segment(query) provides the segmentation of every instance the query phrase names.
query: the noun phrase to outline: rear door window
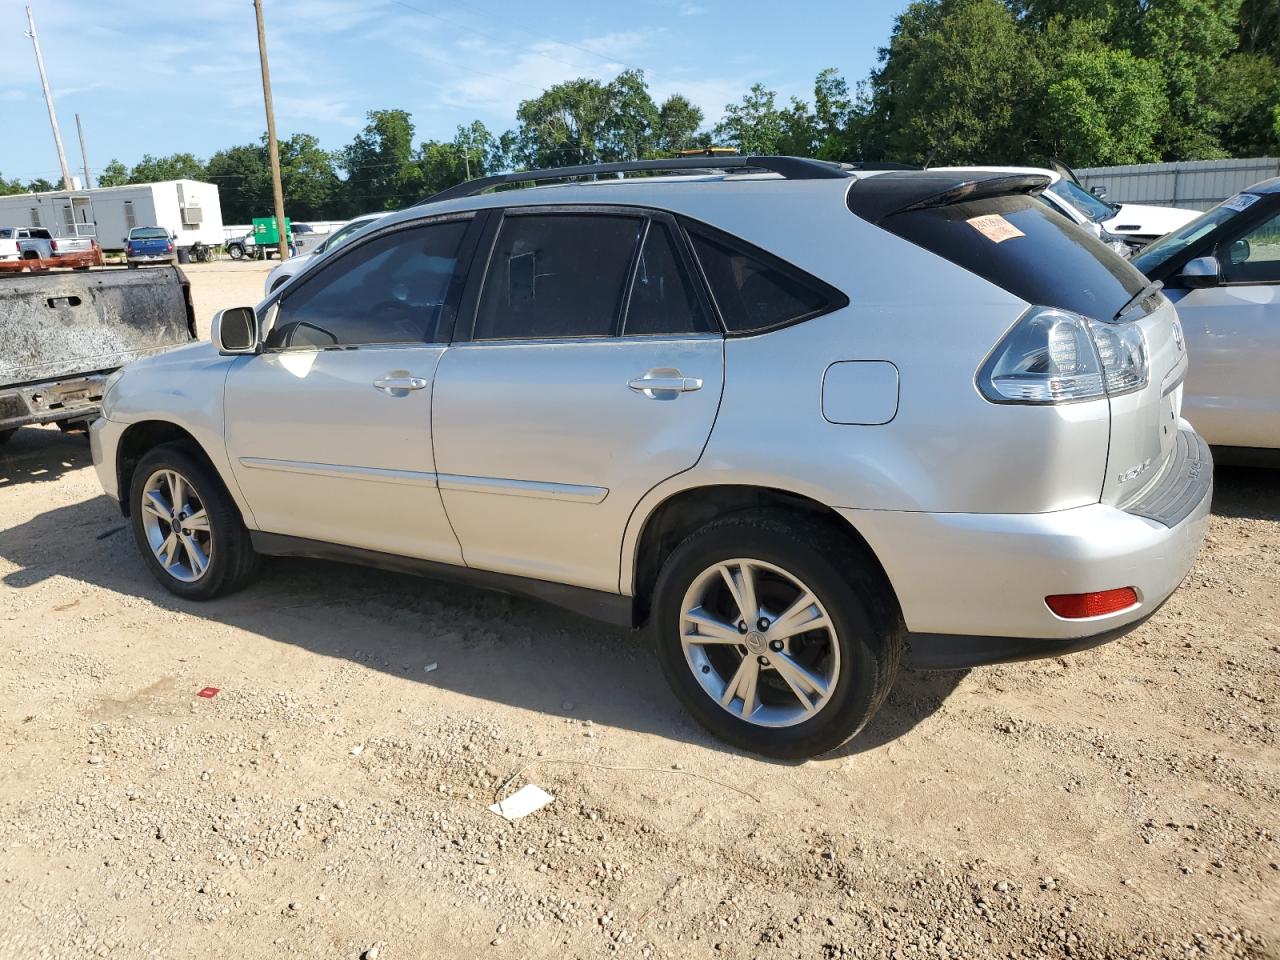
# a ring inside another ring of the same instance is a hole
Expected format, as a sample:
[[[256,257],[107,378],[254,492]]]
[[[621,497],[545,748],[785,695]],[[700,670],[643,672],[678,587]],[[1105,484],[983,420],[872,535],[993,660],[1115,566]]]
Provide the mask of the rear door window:
[[[808,319],[847,305],[849,299],[839,291],[796,267],[746,242],[700,224],[689,223],[686,228],[722,320],[729,334],[756,333]]]
[[[696,291],[693,280],[679,255],[672,232],[666,223],[656,220],[650,222],[636,266],[623,332],[627,336],[689,334],[712,332],[715,326]]]
[[[482,291],[473,334],[475,340],[608,337],[617,333],[629,279],[646,219],[616,214],[508,214],[501,223]]]
[[[1030,304],[1061,307],[1106,322],[1149,282],[1141,273],[1080,226],[1050,209],[1034,195],[1014,194],[903,211],[881,218],[878,225],[1005,289]]]

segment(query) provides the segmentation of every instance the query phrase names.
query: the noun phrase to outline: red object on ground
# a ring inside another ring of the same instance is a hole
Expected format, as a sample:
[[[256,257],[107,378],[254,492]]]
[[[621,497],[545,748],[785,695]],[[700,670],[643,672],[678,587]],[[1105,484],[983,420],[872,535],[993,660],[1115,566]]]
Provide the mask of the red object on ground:
[[[219,692],[219,688],[213,687],[206,687],[198,692],[196,696],[208,699],[212,698]]]
[[[1130,586],[1117,589],[1079,594],[1049,596],[1045,598],[1046,605],[1058,616],[1065,619],[1084,619],[1119,611],[1132,607],[1138,603],[1138,597],[1135,589]]]

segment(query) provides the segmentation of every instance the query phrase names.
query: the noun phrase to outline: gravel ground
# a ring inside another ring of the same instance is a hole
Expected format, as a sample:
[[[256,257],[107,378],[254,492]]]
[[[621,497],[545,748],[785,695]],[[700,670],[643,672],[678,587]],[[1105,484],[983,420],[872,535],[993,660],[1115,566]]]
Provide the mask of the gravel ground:
[[[13,958],[199,958],[650,957],[677,958],[1276,957],[1280,936],[1280,474],[1220,468],[1210,538],[1193,574],[1159,614],[1127,638],[1070,658],[952,673],[906,672],[870,730],[838,757],[791,766],[723,748],[682,715],[641,640],[536,603],[374,571],[310,561],[275,561],[248,591],[207,605],[186,604],[160,590],[143,567],[120,517],[99,491],[84,440],[49,429],[23,429],[0,456],[0,953]],[[191,266],[203,331],[213,308],[260,300],[264,264]],[[529,781],[557,796],[551,806],[510,825],[485,808]]]

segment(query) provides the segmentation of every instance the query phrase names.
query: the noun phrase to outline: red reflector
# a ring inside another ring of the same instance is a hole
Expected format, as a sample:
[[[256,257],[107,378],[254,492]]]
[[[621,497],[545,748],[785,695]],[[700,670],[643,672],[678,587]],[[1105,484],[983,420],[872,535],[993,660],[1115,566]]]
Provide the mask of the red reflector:
[[[1077,594],[1053,595],[1045,598],[1046,604],[1054,614],[1065,619],[1082,619],[1094,617],[1130,608],[1138,603],[1138,597],[1135,589],[1131,587],[1125,587],[1110,590]]]

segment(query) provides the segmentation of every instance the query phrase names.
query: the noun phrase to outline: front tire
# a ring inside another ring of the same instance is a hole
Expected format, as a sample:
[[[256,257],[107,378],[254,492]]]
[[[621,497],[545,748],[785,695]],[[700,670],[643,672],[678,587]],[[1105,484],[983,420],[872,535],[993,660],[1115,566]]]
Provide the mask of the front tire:
[[[240,260],[244,258],[246,253],[244,247],[239,244],[231,244],[225,249],[231,260]]]
[[[822,524],[800,517],[754,511],[711,522],[687,538],[668,556],[657,581],[650,625],[659,661],[674,692],[695,719],[716,736],[747,751],[784,759],[802,759],[829,752],[856,735],[874,715],[894,682],[902,643],[901,619],[886,583],[865,556]]]
[[[160,584],[173,593],[186,599],[204,600],[231,593],[247,584],[258,568],[259,561],[237,507],[214,471],[184,444],[172,443],[156,447],[142,457],[132,475],[129,497],[132,530],[145,564]]]

